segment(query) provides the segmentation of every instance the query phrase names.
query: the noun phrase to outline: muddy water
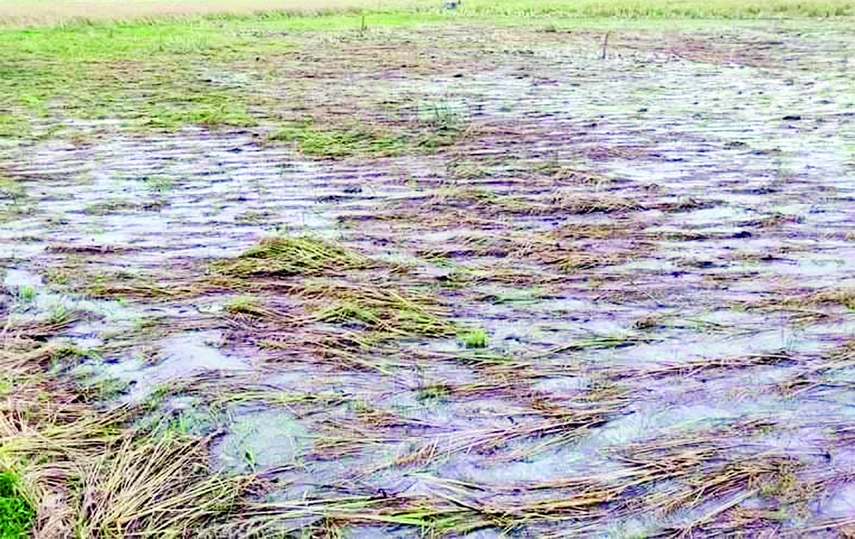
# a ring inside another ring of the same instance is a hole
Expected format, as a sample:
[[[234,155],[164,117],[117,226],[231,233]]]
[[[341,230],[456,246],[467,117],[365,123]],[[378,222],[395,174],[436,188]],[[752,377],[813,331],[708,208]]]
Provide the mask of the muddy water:
[[[352,95],[414,93],[467,121],[473,133],[438,155],[318,162],[290,148],[259,147],[247,133],[194,131],[155,137],[112,132],[84,148],[49,140],[6,152],[1,165],[24,188],[25,196],[3,203],[26,210],[0,227],[0,247],[15,316],[47,316],[59,304],[100,315],[65,333],[80,347],[98,349],[155,317],[166,330],[93,361],[98,376],[114,376],[129,386],[120,398],[139,402],[160,388],[188,379],[227,380],[229,392],[249,387],[294,397],[323,394],[333,399],[282,406],[251,398],[215,408],[201,401],[170,400],[174,413],[206,416],[196,427],[224,430],[213,446],[215,470],[269,472],[288,486],[270,496],[280,501],[348,494],[392,496],[448,504],[448,480],[481,486],[471,499],[507,508],[569,496],[563,489],[528,491],[528,485],[584,476],[608,478],[633,468],[614,454],[636,442],[662,442],[687,433],[703,438],[715,428],[759,419],[771,425],[760,434],[747,429],[731,437],[725,464],[753,455],[781,455],[800,460],[799,482],[823,481],[827,492],[787,506],[775,520],[758,518],[758,528],[794,534],[855,513],[851,452],[833,433],[853,421],[851,367],[823,370],[835,348],[855,335],[855,316],[840,302],[789,304],[785,301],[853,286],[855,249],[851,229],[855,180],[851,73],[839,61],[834,71],[819,69],[845,53],[839,40],[753,30],[752,37],[776,41],[762,60],[680,49],[627,35],[603,61],[597,45],[577,37],[553,38],[524,52],[490,42],[482,46],[502,60],[471,65],[468,73],[340,80],[329,75],[330,95],[346,83]],[[236,330],[219,315],[228,296],[126,301],[87,299],[73,292],[57,294],[50,270],[61,267],[75,275],[117,271],[157,277],[165,285],[203,274],[207,259],[237,255],[262,237],[275,232],[329,236],[381,258],[415,264],[403,285],[436,293],[457,322],[489,331],[487,351],[466,350],[454,339],[413,339],[363,352],[365,360],[388,368],[361,371],[314,360],[310,351],[279,354],[253,346],[252,330]],[[777,510],[780,500],[759,496],[747,482],[684,510],[630,509],[616,502],[612,519],[588,515],[556,524],[534,518],[530,530],[620,537],[653,534],[691,523],[707,535],[735,520],[731,508]],[[418,253],[466,244],[465,237],[541,239],[565,226],[628,224],[627,234],[555,241],[563,250],[622,257],[564,273],[524,249],[425,260]],[[561,207],[521,215],[501,206],[424,205],[450,189],[475,187],[548,205],[555,192],[568,200],[606,199],[626,209],[607,213],[574,212]],[[605,409],[578,429],[539,430],[567,410]],[[598,183],[566,181],[542,172],[544,166],[587,170],[608,179]],[[367,526],[348,528],[352,536],[416,536],[419,530]],[[434,443],[440,450],[432,458],[405,464],[399,459]],[[478,277],[455,288],[442,283],[452,268]],[[786,360],[751,363],[750,358],[775,355]],[[528,276],[506,282],[499,269]],[[479,353],[491,356],[487,367],[472,359]],[[742,501],[721,511],[716,508],[744,495]],[[488,528],[471,536],[497,536]]]

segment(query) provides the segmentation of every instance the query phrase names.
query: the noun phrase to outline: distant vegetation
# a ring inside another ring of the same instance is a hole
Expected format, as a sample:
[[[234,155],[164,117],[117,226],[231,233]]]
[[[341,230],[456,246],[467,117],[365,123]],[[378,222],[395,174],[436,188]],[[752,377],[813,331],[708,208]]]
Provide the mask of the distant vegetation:
[[[13,0],[0,3],[0,24],[61,23],[76,20],[86,21],[144,19],[165,16],[245,16],[254,14],[298,16],[354,12],[445,11],[444,2],[431,0],[325,0],[316,2],[309,0],[241,0],[234,2],[223,0],[203,0],[191,2],[171,2],[164,0],[100,0],[92,1],[70,0]],[[454,13],[460,16],[475,15],[509,16],[542,15],[580,17],[676,17],[702,18],[801,17],[849,16],[855,14],[855,2],[848,0],[547,0],[467,0],[460,3]]]

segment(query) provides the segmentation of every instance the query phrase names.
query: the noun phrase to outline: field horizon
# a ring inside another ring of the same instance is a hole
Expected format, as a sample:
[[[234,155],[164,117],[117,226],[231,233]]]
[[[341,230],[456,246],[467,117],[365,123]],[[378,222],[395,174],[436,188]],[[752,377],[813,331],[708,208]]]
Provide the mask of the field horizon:
[[[449,3],[435,0],[326,0],[319,2],[308,0],[243,0],[236,2],[221,0],[200,0],[176,2],[160,0],[7,0],[0,4],[0,25],[15,26],[25,25],[126,22],[172,18],[203,17],[313,16],[348,13],[447,12]],[[454,3],[454,11],[464,16],[573,17],[741,18],[844,17],[855,15],[855,3],[851,0],[748,0],[740,2],[735,0],[509,0],[500,1],[482,0],[466,0]]]

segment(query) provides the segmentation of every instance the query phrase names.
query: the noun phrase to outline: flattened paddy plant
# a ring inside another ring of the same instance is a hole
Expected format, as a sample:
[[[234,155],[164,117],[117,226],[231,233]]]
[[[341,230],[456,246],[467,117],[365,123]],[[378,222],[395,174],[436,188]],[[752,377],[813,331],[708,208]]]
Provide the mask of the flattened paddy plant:
[[[855,236],[850,229],[855,157],[851,50],[855,50],[855,3],[849,0],[484,0],[160,1],[7,0],[0,10],[0,539],[459,537],[853,537],[855,352]]]
[[[322,306],[315,316],[321,321],[332,322],[355,322],[377,331],[403,335],[413,334],[422,335],[448,335],[454,333],[454,325],[443,318],[445,314],[444,310],[432,302],[430,297],[416,295],[398,292],[394,290],[363,287],[337,287],[326,290],[324,297],[333,301],[332,305]]]
[[[252,247],[235,259],[215,262],[212,267],[216,271],[225,275],[243,278],[257,276],[286,276],[297,275],[308,276],[328,272],[334,272],[368,268],[372,266],[370,259],[335,243],[310,237],[295,237],[276,236],[264,239],[257,245]]]
[[[16,380],[14,392],[0,395],[0,502],[0,514],[3,537],[63,537],[77,535],[83,537],[167,536],[181,534],[227,516],[230,509],[242,496],[251,478],[211,475],[207,463],[208,440],[154,436],[152,432],[135,428],[132,420],[145,411],[122,405],[104,406],[83,403],[87,400],[70,383],[40,374],[36,358],[54,355],[52,349],[40,349],[38,355],[18,349],[33,345],[22,340],[11,345],[7,342],[2,355],[3,374]]]

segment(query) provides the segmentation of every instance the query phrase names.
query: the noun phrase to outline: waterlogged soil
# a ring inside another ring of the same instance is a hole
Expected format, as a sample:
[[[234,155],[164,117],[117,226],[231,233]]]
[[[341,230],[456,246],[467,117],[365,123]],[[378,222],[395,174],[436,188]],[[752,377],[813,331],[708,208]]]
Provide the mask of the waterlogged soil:
[[[78,346],[82,364],[68,369],[84,383],[112,380],[106,403],[157,401],[162,413],[188,433],[213,434],[211,471],[261,473],[271,485],[255,502],[271,502],[270,529],[336,529],[351,537],[417,536],[430,530],[453,536],[716,536],[730,534],[833,537],[855,531],[855,452],[853,430],[855,299],[855,116],[850,34],[831,24],[805,30],[771,24],[674,33],[613,30],[604,51],[602,32],[449,26],[302,36],[299,54],[248,61],[210,77],[272,99],[287,113],[397,127],[442,114],[457,129],[453,143],[429,151],[412,147],[391,156],[312,157],[292,143],[264,143],[270,123],[244,130],[186,128],[174,134],[135,134],[115,124],[74,124],[90,138],[74,144],[60,139],[6,141],[0,162],[5,178],[0,250],[6,270],[4,310],[16,321],[44,318],[59,309],[82,313],[79,322],[49,338]],[[238,283],[215,280],[215,261],[234,257],[274,234],[332,240],[377,262],[366,270],[327,269],[309,277],[249,276]],[[393,292],[428,298],[444,331],[404,330],[379,339],[363,319],[309,316],[345,295]],[[233,307],[248,298],[264,312],[251,315]],[[485,344],[465,338],[478,328],[488,334]],[[297,102],[284,81],[303,85]]]

